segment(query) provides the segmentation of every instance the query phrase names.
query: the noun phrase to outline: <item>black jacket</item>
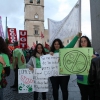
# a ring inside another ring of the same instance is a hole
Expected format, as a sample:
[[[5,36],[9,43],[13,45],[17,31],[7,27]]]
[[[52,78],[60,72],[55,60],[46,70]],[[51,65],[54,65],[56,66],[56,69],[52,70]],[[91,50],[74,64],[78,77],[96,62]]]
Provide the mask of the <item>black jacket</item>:
[[[88,77],[88,80],[90,84],[96,84],[94,85],[99,84],[100,84],[100,57],[95,57],[97,58],[93,58],[91,61],[91,64]]]

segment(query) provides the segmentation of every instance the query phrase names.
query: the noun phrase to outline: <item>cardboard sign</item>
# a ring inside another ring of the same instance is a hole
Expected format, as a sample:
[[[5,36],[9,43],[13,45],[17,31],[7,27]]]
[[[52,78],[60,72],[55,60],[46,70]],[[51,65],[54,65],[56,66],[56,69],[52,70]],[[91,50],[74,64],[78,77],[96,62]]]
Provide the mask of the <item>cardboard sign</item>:
[[[93,53],[93,48],[67,48],[65,49],[60,49],[59,56],[60,54],[60,67],[59,68],[60,74],[75,74],[84,75],[88,75],[88,74],[90,67],[92,57]]]
[[[19,93],[27,93],[35,91],[34,90],[34,85],[33,72],[28,69],[18,69],[18,89]]]

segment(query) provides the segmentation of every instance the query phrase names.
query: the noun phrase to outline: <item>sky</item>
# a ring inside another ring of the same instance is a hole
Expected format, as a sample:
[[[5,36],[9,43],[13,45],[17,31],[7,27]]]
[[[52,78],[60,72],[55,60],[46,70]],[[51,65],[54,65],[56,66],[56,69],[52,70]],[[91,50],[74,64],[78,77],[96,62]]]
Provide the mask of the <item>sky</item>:
[[[4,33],[5,31],[6,23],[5,25],[6,19],[6,15],[7,17],[7,23],[8,27],[12,28],[16,28],[17,30],[17,34],[18,32],[18,30],[23,30],[24,28],[24,0],[0,0],[0,16],[2,16],[2,21]],[[53,19],[54,20],[59,21],[66,17],[74,6],[78,0],[44,0],[44,22],[45,20],[44,25],[44,26],[47,30],[48,27],[47,18]],[[82,2],[82,11],[81,9],[82,13],[81,26],[82,34],[88,36],[91,40],[91,29],[90,8],[90,0],[81,0]]]

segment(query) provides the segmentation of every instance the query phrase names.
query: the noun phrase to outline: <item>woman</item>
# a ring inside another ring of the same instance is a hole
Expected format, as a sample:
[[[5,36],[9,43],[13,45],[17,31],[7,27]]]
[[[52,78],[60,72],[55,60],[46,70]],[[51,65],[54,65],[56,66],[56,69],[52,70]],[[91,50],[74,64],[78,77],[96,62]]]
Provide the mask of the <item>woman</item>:
[[[42,44],[38,43],[40,44],[37,44],[34,50],[33,55],[30,59],[28,63],[27,62],[27,67],[31,70],[33,70],[34,67],[39,68],[41,68],[40,63],[40,56],[41,56],[46,54]],[[34,92],[34,100],[38,100],[38,92]],[[42,99],[45,100],[46,100],[46,92],[42,92]]]
[[[67,91],[68,87],[68,84],[70,76],[68,75],[69,76],[64,76],[50,77],[51,82],[52,84],[53,92],[53,96],[54,100],[58,100],[58,95],[59,85],[61,87],[63,98],[63,100],[68,100],[68,89]],[[78,35],[74,37],[74,39],[69,43],[71,44],[69,44],[65,47],[63,45],[62,41],[59,39],[55,39],[52,44],[51,49],[51,50],[50,54],[53,55],[53,53],[59,53],[59,49],[61,48],[73,48],[76,43],[78,39],[81,35],[81,33],[78,33]]]
[[[6,44],[3,38],[1,36],[0,39],[0,82],[2,78],[1,76],[3,69],[3,68],[8,67],[10,67],[9,56],[10,53]],[[3,100],[3,87],[2,89],[0,84],[0,100]],[[5,70],[5,74],[6,74],[10,73],[8,71],[10,70]]]
[[[79,87],[81,95],[81,100],[94,100],[94,94],[93,85],[90,85],[88,82],[88,76],[84,75],[77,75],[77,83]],[[88,37],[86,36],[82,36],[79,41],[79,47],[83,47],[81,48],[87,47],[91,47],[91,43]],[[93,55],[93,58],[97,56],[95,55]]]

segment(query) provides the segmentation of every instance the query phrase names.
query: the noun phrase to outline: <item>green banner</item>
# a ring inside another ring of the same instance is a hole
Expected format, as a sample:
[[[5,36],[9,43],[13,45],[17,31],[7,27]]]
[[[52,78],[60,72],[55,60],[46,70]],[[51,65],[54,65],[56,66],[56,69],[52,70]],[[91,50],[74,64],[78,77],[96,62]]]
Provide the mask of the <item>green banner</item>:
[[[59,68],[60,74],[73,74],[84,75],[88,75],[88,74],[90,67],[92,57],[93,53],[93,48],[67,48],[65,49],[60,49],[60,53],[59,51],[60,55],[60,64],[59,66],[60,70]]]

